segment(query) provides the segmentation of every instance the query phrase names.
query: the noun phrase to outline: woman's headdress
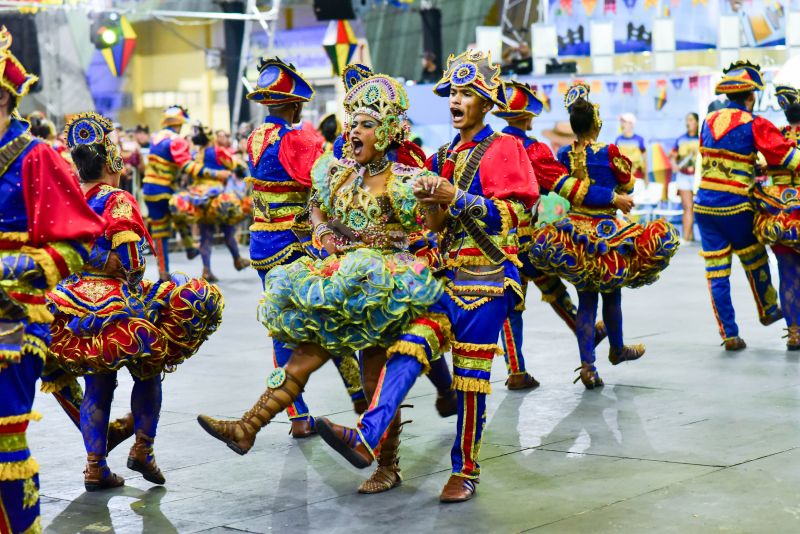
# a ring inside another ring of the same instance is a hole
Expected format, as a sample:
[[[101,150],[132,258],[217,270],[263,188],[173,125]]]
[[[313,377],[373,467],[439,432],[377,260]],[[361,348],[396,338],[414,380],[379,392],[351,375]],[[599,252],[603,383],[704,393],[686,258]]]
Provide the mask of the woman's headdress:
[[[79,145],[104,146],[106,154],[106,163],[109,169],[117,174],[124,170],[124,163],[117,146],[108,136],[114,130],[113,123],[105,117],[94,112],[85,112],[72,117],[67,123],[64,131],[67,144],[71,149]]]
[[[345,118],[345,132],[349,131],[350,122],[355,115],[362,114],[368,115],[381,123],[376,132],[377,141],[376,150],[386,150],[392,142],[402,143],[408,135],[408,129],[405,123],[406,113],[409,106],[407,94],[402,85],[395,79],[386,75],[373,73],[361,65],[349,65],[342,74],[345,85],[348,90],[344,98]],[[350,81],[356,81],[351,86]],[[354,74],[358,70],[358,77]]]
[[[575,103],[581,99],[592,104],[593,112],[593,117],[594,123],[598,130],[602,127],[602,121],[599,115],[599,105],[597,104],[591,103],[589,99],[590,89],[589,85],[583,82],[576,82],[567,91],[564,101],[566,110],[570,112]]]

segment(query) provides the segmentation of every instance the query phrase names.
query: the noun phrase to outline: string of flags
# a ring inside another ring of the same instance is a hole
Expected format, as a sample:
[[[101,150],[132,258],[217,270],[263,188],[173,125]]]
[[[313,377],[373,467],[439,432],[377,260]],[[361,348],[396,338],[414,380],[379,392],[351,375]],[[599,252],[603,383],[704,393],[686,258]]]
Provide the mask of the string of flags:
[[[605,91],[612,95],[621,90],[622,95],[631,96],[639,95],[643,96],[652,95],[656,112],[662,110],[668,102],[668,95],[670,91],[677,91],[703,89],[709,89],[711,75],[689,75],[654,79],[650,78],[645,78],[637,80],[628,80],[614,79],[602,80],[596,79],[588,82],[591,88],[591,94],[596,95]],[[539,93],[543,100],[545,108],[549,112],[554,89],[561,97],[566,93],[571,83],[578,80],[564,81],[553,83],[544,83],[540,85],[532,85],[533,89]]]

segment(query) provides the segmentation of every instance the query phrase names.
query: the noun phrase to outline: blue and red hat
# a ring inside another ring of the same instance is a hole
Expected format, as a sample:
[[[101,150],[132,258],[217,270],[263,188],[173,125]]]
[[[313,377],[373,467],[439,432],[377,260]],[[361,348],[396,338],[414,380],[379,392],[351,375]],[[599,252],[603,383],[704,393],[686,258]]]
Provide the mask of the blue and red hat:
[[[483,98],[497,105],[502,109],[506,110],[506,96],[500,76],[500,66],[492,63],[489,53],[470,49],[457,56],[450,55],[448,59],[447,68],[442,78],[433,89],[434,93],[442,97],[449,96],[451,87],[470,87]]]
[[[786,110],[791,105],[800,101],[800,94],[796,88],[786,85],[775,85],[775,92],[776,98],[781,109]]]
[[[496,116],[505,119],[518,119],[538,116],[544,110],[544,103],[535,91],[528,84],[512,80],[504,83],[507,106],[507,110],[497,110],[492,112]]]
[[[161,123],[162,127],[179,127],[189,120],[189,115],[186,109],[179,105],[173,105],[166,108],[162,114]]]
[[[758,91],[762,90],[764,86],[763,76],[760,70],[760,66],[749,61],[744,61],[740,60],[731,64],[728,68],[723,71],[724,75],[716,87],[715,94],[728,94]]]
[[[248,99],[265,105],[276,106],[299,102],[309,102],[313,97],[314,91],[310,85],[296,70],[293,64],[288,64],[276,57],[267,59],[262,59],[258,67],[259,73],[256,89],[247,95]]]
[[[19,99],[27,94],[30,88],[38,79],[38,77],[27,72],[25,68],[11,52],[12,36],[5,26],[0,26],[0,87],[10,92],[18,102]]]

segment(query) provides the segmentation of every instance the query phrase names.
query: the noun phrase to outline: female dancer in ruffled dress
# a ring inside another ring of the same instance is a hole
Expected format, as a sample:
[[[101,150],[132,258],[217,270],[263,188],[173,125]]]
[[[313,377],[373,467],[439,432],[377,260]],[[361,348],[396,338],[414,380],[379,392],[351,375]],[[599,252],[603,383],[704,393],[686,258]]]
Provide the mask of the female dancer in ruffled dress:
[[[187,165],[186,172],[192,177],[192,182],[187,189],[174,195],[170,201],[173,220],[180,221],[187,225],[194,222],[198,223],[200,231],[200,254],[203,265],[202,277],[211,282],[218,282],[217,277],[211,272],[211,257],[215,230],[218,224],[223,233],[226,246],[230,252],[236,270],[243,270],[250,264],[249,260],[241,257],[236,239],[236,225],[244,219],[243,196],[235,187],[233,173],[237,167],[231,152],[225,147],[210,143],[209,135],[203,126],[199,124],[195,129],[192,141],[198,150],[192,162]]]
[[[330,256],[322,260],[302,258],[286,266],[275,267],[266,275],[265,292],[258,314],[274,338],[297,345],[285,367],[275,369],[269,380],[269,388],[240,420],[222,421],[202,415],[197,418],[204,429],[242,455],[254,445],[256,433],[292,402],[306,384],[310,375],[334,355],[361,351],[365,393],[371,397],[386,359],[385,348],[395,340],[411,320],[422,314],[444,291],[426,264],[409,252],[409,233],[422,229],[412,183],[425,170],[387,161],[386,152],[407,141],[402,119],[409,105],[404,88],[389,76],[373,74],[352,85],[343,102],[347,113],[345,158],[315,173],[311,215],[317,247],[326,249]],[[363,494],[390,490],[401,483],[397,454],[400,428],[399,412],[385,438],[377,471],[358,488]]]
[[[780,279],[779,288],[781,307],[787,326],[787,350],[793,351],[800,350],[800,198],[797,194],[800,190],[800,174],[787,169],[769,167],[768,172],[771,178],[771,185],[757,182],[751,194],[756,211],[754,223],[754,234],[763,245],[771,245],[777,259]],[[800,140],[800,92],[792,86],[775,86],[776,96],[789,124],[782,129],[783,136],[797,145]]]
[[[114,127],[109,120],[95,113],[77,115],[67,124],[66,135],[88,205],[108,223],[103,234],[95,243],[82,272],[64,280],[48,295],[55,317],[52,327],[51,353],[63,369],[72,374],[85,376],[86,389],[81,408],[81,428],[87,453],[84,481],[87,492],[124,485],[123,478],[111,472],[106,463],[109,416],[119,368],[127,367],[134,379],[131,402],[136,440],[130,451],[127,465],[152,483],[163,484],[165,480],[155,461],[153,447],[162,399],[161,376],[195,353],[220,323],[223,303],[219,290],[204,280],[173,276],[169,282],[143,280],[145,265],[142,249],[147,244],[155,251],[136,202],[128,192],[117,189],[124,164],[115,146],[107,137]]]
[[[639,358],[646,352],[643,344],[628,346],[623,342],[621,299],[621,287],[638,287],[654,282],[678,248],[678,232],[670,223],[660,219],[644,225],[616,219],[616,210],[630,211],[632,204],[627,194],[633,189],[630,161],[615,146],[596,143],[602,125],[596,105],[589,102],[589,86],[579,83],[570,88],[565,98],[571,126],[577,137],[574,143],[559,150],[558,159],[570,171],[570,176],[556,184],[556,190],[563,196],[569,192],[575,200],[567,217],[541,228],[535,236],[529,257],[536,267],[559,276],[576,287],[579,298],[576,332],[581,360],[579,378],[587,389],[603,386],[603,382],[596,369],[594,352],[595,326],[599,293],[604,297],[602,313],[610,343],[609,360],[614,365]]]

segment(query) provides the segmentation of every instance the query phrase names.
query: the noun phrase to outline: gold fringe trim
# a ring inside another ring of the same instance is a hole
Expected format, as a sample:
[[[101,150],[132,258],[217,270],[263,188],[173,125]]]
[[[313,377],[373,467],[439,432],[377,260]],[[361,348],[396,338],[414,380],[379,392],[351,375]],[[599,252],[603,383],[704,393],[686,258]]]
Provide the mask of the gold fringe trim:
[[[397,353],[412,357],[414,357],[423,367],[422,373],[427,374],[430,369],[430,363],[424,349],[421,345],[403,340],[401,340],[396,342],[387,349],[387,354],[393,354]]]
[[[64,374],[57,379],[52,381],[41,381],[40,390],[43,393],[49,394],[56,393],[71,385],[75,379],[74,375]]]
[[[112,238],[112,242],[111,244],[112,248],[116,248],[121,245],[127,243],[138,243],[141,237],[133,231],[126,230],[116,233]]]
[[[723,207],[714,207],[698,205],[694,205],[694,212],[705,215],[718,216],[726,216],[745,212],[749,211],[753,211],[753,206],[748,202],[747,202],[736,205]]]
[[[495,355],[500,355],[504,354],[504,350],[496,343],[492,344],[481,344],[453,341],[452,346],[454,350],[456,349],[466,351],[493,351]]]
[[[732,248],[729,244],[729,246],[723,249],[714,251],[701,251],[698,253],[701,257],[706,258],[719,258],[723,257],[728,256],[732,253]]]
[[[447,315],[440,313],[429,313],[422,316],[439,324],[444,342],[440,347],[440,353],[450,352],[453,339],[452,324]]]
[[[731,276],[731,269],[725,269],[727,270],[707,271],[706,274],[706,278],[708,279],[723,278]]]
[[[28,241],[29,236],[27,232],[0,232],[0,240],[13,241],[17,242],[24,243]]]
[[[255,222],[249,227],[250,231],[282,231],[291,230],[294,226],[295,223],[294,220],[290,220],[286,221],[273,223],[267,222]]]
[[[54,288],[61,280],[63,278],[56,265],[55,261],[45,250],[38,248],[26,246],[22,246],[20,250],[21,253],[30,255],[38,266],[41,268],[44,273],[48,288]]]
[[[738,256],[746,255],[751,254],[755,252],[759,252],[766,253],[765,247],[761,243],[757,243],[750,246],[746,247],[742,249],[733,249],[733,252]]]
[[[473,392],[487,394],[491,394],[491,383],[485,380],[470,377],[454,376],[453,379],[453,389],[464,392]]]
[[[25,304],[26,309],[29,321],[35,323],[42,323],[49,324],[53,322],[54,318],[52,314],[44,304]]]
[[[38,411],[32,411],[28,413],[10,416],[0,417],[0,426],[5,425],[15,424],[27,421],[37,421],[41,420],[42,416]]]
[[[29,459],[17,462],[0,463],[0,480],[4,481],[21,480],[30,478],[39,472],[39,463],[32,457],[27,458]]]
[[[31,526],[20,534],[42,534],[41,517],[37,517],[31,525]]]

